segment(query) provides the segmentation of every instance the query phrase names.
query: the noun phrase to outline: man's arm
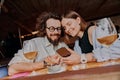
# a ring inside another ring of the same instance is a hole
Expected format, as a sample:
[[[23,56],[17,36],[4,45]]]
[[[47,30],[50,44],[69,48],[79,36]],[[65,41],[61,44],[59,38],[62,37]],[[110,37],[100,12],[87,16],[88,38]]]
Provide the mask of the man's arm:
[[[21,62],[19,63],[11,64],[8,69],[8,74],[11,75],[18,73],[23,72],[31,71],[39,69],[44,68],[44,62],[37,62],[33,63],[29,62],[30,63],[26,62]]]

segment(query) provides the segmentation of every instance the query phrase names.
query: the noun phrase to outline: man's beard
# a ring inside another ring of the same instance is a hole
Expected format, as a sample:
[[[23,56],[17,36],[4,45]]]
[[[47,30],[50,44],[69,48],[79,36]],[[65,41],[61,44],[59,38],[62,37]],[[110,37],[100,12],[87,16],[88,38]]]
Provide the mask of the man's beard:
[[[58,45],[58,44],[60,40],[60,34],[52,34],[49,36],[58,36],[58,39],[52,40],[52,39],[48,37],[48,34],[47,37],[48,39],[50,43],[51,43],[55,46]]]

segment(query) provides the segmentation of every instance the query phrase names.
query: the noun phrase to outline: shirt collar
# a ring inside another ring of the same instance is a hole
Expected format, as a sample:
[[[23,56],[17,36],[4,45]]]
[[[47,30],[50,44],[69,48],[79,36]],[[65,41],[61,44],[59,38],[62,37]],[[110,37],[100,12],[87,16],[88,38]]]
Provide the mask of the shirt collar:
[[[44,42],[45,40],[45,45],[46,47],[51,46],[53,46],[53,44],[49,42],[48,38],[46,36],[45,38]],[[60,41],[57,46],[56,47],[60,46]],[[55,46],[54,45],[54,47],[55,47]]]
[[[52,45],[49,41],[47,37],[45,37],[45,46],[49,46]]]

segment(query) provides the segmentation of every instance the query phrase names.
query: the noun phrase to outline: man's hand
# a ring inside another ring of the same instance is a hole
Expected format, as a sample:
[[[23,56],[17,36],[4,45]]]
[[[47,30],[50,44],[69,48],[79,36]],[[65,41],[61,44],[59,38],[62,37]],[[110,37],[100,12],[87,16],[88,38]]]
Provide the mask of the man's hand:
[[[60,64],[60,57],[57,55],[51,55],[53,56],[49,56],[45,58],[45,62],[49,65],[55,65]]]

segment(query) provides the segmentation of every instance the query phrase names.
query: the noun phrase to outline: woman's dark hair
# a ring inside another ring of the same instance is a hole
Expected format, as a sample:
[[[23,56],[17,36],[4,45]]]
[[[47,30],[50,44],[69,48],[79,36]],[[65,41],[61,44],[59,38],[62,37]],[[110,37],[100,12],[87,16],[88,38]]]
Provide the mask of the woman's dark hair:
[[[56,19],[61,21],[61,16],[55,13],[48,12],[44,12],[40,14],[37,19],[36,28],[39,32],[38,35],[39,36],[43,37],[46,36],[46,29],[45,31],[46,27],[46,21],[51,18]]]
[[[70,11],[65,12],[62,17],[65,18],[71,18],[76,19],[78,16],[81,20],[81,24],[80,22],[81,30],[84,31],[85,30],[87,26],[86,27],[87,23],[86,22],[77,12],[73,11],[70,10]]]

